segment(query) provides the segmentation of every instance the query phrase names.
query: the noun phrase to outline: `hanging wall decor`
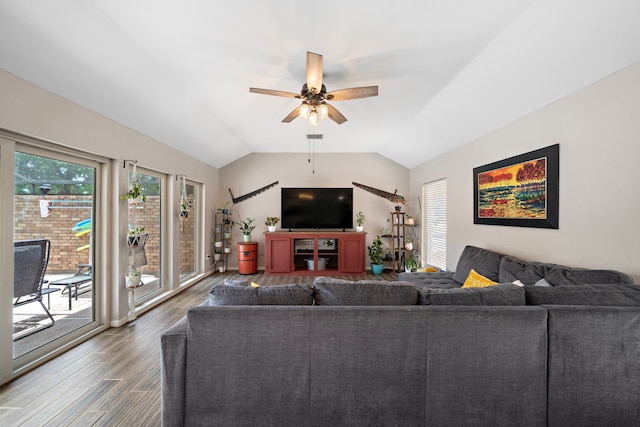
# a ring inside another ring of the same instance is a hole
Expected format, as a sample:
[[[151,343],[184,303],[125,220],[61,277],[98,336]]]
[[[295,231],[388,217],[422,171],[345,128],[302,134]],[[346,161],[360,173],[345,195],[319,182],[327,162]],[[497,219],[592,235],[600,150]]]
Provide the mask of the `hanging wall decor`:
[[[473,168],[474,206],[474,224],[480,224],[545,228],[558,229],[559,181],[559,144],[550,146],[479,167]]]
[[[396,210],[400,211],[399,206],[406,204],[406,199],[402,196],[397,194],[397,189],[392,193],[354,182],[352,182],[353,185],[366,191],[384,198],[390,201],[396,205]]]
[[[280,182],[276,181],[272,183],[244,195],[238,197],[234,197],[232,191],[231,193],[231,189],[228,189],[230,194],[232,198],[233,204],[238,203],[247,199],[255,196],[261,193],[278,184]]]

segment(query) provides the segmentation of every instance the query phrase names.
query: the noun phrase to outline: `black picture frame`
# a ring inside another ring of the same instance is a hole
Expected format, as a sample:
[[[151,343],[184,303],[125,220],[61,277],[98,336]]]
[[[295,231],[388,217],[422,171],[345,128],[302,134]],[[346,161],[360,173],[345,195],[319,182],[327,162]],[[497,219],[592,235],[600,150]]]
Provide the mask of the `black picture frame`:
[[[482,166],[473,169],[474,206],[474,224],[480,224],[558,229],[559,187],[559,144],[549,146]]]

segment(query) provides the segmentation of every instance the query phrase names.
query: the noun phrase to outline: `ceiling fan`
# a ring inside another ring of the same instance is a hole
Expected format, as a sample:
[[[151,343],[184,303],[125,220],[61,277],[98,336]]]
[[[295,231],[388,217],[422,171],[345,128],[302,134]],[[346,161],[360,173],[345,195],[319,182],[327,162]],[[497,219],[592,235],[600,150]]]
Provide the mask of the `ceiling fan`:
[[[300,94],[275,90],[250,87],[250,92],[254,93],[293,98],[302,99],[302,104],[295,109],[284,118],[281,122],[288,123],[300,116],[308,119],[310,124],[315,126],[320,119],[329,118],[339,125],[347,121],[346,117],[326,101],[338,101],[378,96],[378,86],[371,86],[343,89],[327,92],[323,81],[323,55],[307,52],[306,65],[306,81],[303,85]]]

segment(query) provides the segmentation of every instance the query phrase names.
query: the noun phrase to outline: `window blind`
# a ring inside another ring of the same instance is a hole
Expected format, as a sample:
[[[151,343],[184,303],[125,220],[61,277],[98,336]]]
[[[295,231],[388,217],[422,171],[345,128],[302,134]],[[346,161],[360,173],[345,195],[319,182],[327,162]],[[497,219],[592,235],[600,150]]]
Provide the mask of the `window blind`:
[[[427,183],[423,185],[424,215],[424,235],[422,252],[423,256],[423,264],[436,267],[446,271],[446,242],[447,214],[446,210],[447,200],[446,190],[447,186],[446,178]]]

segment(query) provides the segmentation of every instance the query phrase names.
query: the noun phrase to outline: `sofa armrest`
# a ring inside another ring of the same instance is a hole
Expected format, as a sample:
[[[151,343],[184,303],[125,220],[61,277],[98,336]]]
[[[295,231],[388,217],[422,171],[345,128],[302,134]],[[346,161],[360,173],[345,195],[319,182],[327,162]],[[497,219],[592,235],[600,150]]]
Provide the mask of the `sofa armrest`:
[[[161,417],[163,426],[182,426],[184,422],[185,397],[186,360],[187,338],[187,318],[185,316],[168,330],[161,336]]]

